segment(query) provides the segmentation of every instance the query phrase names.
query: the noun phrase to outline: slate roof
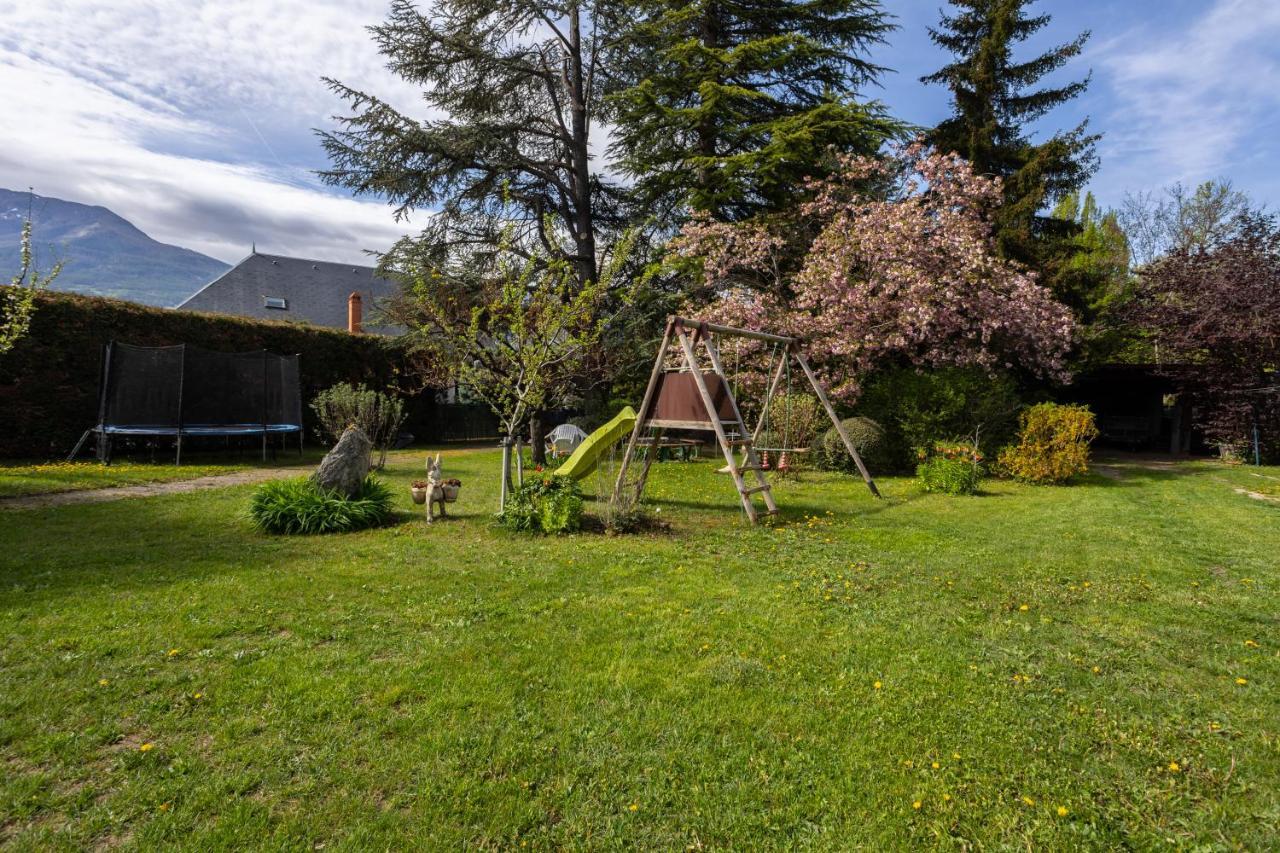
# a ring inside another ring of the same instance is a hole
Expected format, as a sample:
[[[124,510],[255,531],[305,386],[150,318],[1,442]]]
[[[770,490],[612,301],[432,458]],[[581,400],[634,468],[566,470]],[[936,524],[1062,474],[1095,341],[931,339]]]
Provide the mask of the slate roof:
[[[379,304],[399,290],[396,283],[376,276],[372,267],[262,254],[255,252],[209,283],[177,307],[182,310],[227,314],[259,319],[293,321],[346,330],[348,297],[353,292],[360,292],[363,298],[363,331],[381,334],[398,334],[399,328],[376,325]],[[284,299],[285,309],[266,307],[267,299]]]

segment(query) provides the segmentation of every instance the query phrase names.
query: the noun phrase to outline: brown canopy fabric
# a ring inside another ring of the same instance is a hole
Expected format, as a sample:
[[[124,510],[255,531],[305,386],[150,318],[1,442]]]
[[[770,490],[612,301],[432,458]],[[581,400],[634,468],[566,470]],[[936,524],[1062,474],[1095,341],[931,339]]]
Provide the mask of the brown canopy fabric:
[[[680,429],[699,429],[710,430],[714,428],[698,389],[694,375],[690,372],[662,372],[658,378],[652,405],[642,420],[644,425]],[[704,371],[702,374],[722,423],[737,424],[727,390],[719,375],[712,371]]]

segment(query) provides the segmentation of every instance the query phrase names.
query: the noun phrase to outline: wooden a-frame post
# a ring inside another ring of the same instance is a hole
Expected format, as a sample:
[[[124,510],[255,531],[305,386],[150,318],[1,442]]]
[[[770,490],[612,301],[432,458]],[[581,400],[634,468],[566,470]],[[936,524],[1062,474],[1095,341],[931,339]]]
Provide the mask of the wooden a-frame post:
[[[680,344],[683,364],[691,373],[710,425],[740,496],[745,514],[754,525],[759,516],[750,496],[761,493],[769,514],[775,514],[778,509],[754,448],[768,409],[784,375],[790,358],[794,358],[801,368],[872,494],[879,499],[880,493],[814,373],[798,349],[794,338],[674,317],[668,319],[637,419],[623,456],[613,494],[616,501],[625,487],[627,471],[634,458],[641,431],[656,426],[658,430],[648,451],[644,468],[635,488],[637,499],[641,497],[664,425],[649,423],[668,350],[674,340]],[[747,437],[741,413],[712,336],[717,334],[750,338],[783,345],[783,356],[772,378],[762,409],[762,414],[751,437]],[[715,374],[719,379],[737,428],[738,440],[730,439],[697,357],[695,346],[700,340],[705,346]],[[745,470],[754,472],[758,485],[750,488],[742,477]],[[735,458],[734,445],[744,447],[744,464],[739,466]]]

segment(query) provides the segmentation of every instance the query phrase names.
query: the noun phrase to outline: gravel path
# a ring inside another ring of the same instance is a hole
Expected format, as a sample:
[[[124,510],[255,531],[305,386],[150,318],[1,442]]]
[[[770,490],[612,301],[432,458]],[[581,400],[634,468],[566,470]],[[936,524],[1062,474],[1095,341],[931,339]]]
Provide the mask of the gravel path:
[[[35,509],[180,493],[251,483],[305,474],[308,468],[287,468],[255,469],[225,474],[207,476],[184,480],[34,495],[0,498],[0,510],[18,510]]]

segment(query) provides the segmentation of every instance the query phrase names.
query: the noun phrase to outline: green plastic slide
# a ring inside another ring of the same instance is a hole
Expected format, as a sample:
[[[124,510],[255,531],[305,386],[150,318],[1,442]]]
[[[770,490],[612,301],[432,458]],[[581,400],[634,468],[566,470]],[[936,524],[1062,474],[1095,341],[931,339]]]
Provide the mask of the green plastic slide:
[[[592,433],[578,446],[570,457],[553,474],[568,477],[574,480],[580,480],[595,470],[602,456],[615,444],[629,435],[634,428],[637,413],[628,405],[610,421]]]

